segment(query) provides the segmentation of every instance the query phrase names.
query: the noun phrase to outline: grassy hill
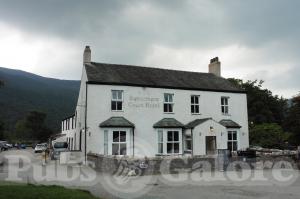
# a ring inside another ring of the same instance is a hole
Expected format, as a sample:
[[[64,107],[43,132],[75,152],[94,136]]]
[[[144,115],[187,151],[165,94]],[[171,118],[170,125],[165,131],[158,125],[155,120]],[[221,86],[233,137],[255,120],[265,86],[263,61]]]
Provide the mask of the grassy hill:
[[[47,125],[55,132],[60,131],[60,121],[65,117],[74,113],[79,90],[80,81],[62,80],[42,77],[34,74],[22,71],[5,68],[0,67],[0,80],[4,81],[4,86],[0,88],[0,120],[4,121],[8,130],[12,131],[17,121],[24,118],[28,112],[34,110],[41,111],[47,114]]]

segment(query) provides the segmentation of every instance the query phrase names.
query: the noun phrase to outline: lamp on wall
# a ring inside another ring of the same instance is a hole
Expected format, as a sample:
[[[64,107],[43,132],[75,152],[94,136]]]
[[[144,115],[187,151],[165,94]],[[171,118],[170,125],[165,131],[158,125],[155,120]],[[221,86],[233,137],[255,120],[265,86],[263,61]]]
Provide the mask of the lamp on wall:
[[[200,137],[202,135],[200,131],[199,134]]]
[[[211,125],[210,127],[210,131],[211,133],[214,132],[214,129]]]

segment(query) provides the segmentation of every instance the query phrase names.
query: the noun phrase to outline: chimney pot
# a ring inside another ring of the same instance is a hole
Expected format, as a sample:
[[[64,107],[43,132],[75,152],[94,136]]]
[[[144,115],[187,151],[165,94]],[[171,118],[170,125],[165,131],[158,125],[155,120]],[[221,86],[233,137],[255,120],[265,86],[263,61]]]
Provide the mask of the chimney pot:
[[[91,61],[91,51],[90,46],[86,46],[83,54],[83,64],[90,63]]]
[[[221,76],[221,62],[220,62],[218,57],[216,57],[210,60],[209,69],[209,73],[215,74],[217,76]]]

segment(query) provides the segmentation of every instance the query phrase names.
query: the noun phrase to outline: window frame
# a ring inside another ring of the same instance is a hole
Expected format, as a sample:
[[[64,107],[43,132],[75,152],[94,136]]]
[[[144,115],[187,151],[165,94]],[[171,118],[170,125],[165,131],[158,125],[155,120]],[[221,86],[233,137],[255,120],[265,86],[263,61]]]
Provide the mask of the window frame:
[[[190,102],[191,102],[191,106],[190,105],[191,110],[191,114],[194,115],[199,115],[200,113],[200,95],[191,95]],[[195,103],[195,99],[197,98],[198,99],[198,103]],[[196,109],[197,106],[198,108],[198,112],[195,111]],[[194,107],[194,111],[194,112],[193,113],[193,109],[192,107]]]
[[[111,147],[112,147],[111,149],[112,153],[111,153],[112,155],[121,156],[126,156],[128,154],[127,147],[127,140],[128,138],[127,131],[123,130],[113,130],[112,133],[112,138]],[[125,143],[125,147],[126,151],[125,154],[121,154],[121,145],[124,145]],[[118,154],[114,154],[113,145],[118,145]],[[125,134],[125,141],[121,141],[121,132],[124,132]],[[117,142],[114,138],[114,133],[117,132],[119,134],[118,139],[118,140]]]
[[[120,112],[124,111],[123,105],[124,99],[124,91],[122,90],[111,90],[111,111],[116,112]],[[118,103],[121,103],[121,108],[119,111],[118,107]],[[121,94],[121,99],[119,99],[118,92],[122,93]],[[113,105],[114,101],[116,103],[115,108],[116,109],[113,109]],[[114,100],[114,92],[117,92],[116,96],[117,96]]]
[[[238,149],[238,131],[236,130],[228,130],[227,133],[227,148],[232,152],[236,152]],[[234,150],[234,144],[232,143],[236,143],[236,150]],[[229,147],[229,143],[231,143],[231,150]],[[231,139],[229,139],[229,135],[231,135]],[[235,134],[235,140],[233,135],[233,134]]]
[[[174,94],[172,93],[164,93],[164,97],[163,95],[164,99],[163,108],[163,112],[167,114],[173,114],[174,112]],[[169,109],[170,108],[166,108],[169,110],[165,111],[165,105],[170,105],[166,107],[169,107],[170,106],[172,110],[171,112]],[[167,98],[165,97],[168,96]],[[170,97],[171,96],[173,97]]]
[[[184,141],[185,147],[184,145],[185,151],[192,151],[192,135],[185,135],[184,138],[185,138]],[[190,149],[187,148],[188,145],[187,142],[190,142]]]
[[[163,155],[164,153],[164,134],[163,130],[158,130],[157,133],[157,145],[158,149],[157,147],[157,152],[159,155]],[[161,152],[160,152],[159,148],[160,150],[160,145],[161,147]]]
[[[223,96],[221,98],[221,113],[224,115],[229,115],[229,97]]]

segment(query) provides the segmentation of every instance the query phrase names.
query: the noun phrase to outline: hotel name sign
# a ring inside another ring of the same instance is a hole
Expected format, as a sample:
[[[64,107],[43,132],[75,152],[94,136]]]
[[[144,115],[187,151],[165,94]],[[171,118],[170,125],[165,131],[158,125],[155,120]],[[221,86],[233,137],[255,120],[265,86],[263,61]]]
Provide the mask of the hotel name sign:
[[[130,96],[129,98],[128,107],[133,108],[147,108],[152,109],[161,107],[160,106],[160,100],[159,98],[147,97],[142,97]]]

